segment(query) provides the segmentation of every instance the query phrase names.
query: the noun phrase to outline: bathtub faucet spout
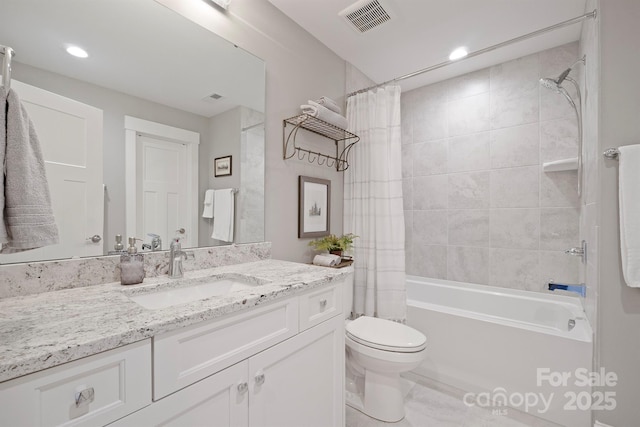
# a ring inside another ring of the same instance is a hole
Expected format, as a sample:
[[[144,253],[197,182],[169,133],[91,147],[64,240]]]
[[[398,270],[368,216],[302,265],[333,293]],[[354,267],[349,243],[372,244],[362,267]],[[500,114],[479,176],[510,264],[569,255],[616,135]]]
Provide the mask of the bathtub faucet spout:
[[[563,290],[578,293],[581,297],[586,297],[586,287],[584,283],[580,284],[567,284],[557,283],[551,280],[548,284],[548,290],[552,291],[557,290]]]

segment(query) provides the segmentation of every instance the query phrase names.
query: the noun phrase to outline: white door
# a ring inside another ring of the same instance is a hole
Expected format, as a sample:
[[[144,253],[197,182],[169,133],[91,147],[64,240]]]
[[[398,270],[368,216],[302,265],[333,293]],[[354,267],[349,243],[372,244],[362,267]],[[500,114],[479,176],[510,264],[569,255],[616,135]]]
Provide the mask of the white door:
[[[198,148],[200,137],[199,133],[125,115],[125,185],[126,207],[126,233],[128,237],[139,237],[150,243],[149,233],[161,235],[163,245],[163,249],[167,249],[177,229],[184,229],[181,240],[183,248],[197,246],[198,228]]]
[[[161,139],[156,137],[138,134],[137,139],[136,167],[137,175],[137,228],[139,235],[147,240],[150,233],[159,235],[164,243],[163,249],[168,248],[169,242],[176,235],[176,230],[189,228],[188,215],[189,206],[187,188],[187,153],[186,144]]]
[[[41,144],[52,201],[53,211],[60,236],[60,244],[16,254],[0,255],[0,263],[21,262],[65,258],[76,256],[97,256],[103,254],[103,241],[93,242],[87,238],[97,235],[103,237],[104,205],[102,145],[103,135],[103,112],[99,109],[18,81],[12,80],[12,89],[17,92],[33,122]]]
[[[343,425],[344,404],[342,399],[344,383],[344,321],[341,316],[336,316],[250,358],[249,363],[249,423],[251,427],[337,427]]]

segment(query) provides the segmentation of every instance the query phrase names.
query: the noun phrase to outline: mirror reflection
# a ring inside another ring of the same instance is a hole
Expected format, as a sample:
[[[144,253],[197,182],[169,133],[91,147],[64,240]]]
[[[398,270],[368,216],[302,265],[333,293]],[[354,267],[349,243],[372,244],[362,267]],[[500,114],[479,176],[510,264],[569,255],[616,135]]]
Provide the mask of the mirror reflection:
[[[264,241],[264,138],[265,70],[263,61],[154,1],[97,0],[87,1],[61,0],[4,0],[0,23],[0,44],[12,47],[17,52],[12,62],[11,88],[19,94],[37,130],[45,158],[54,211],[61,236],[61,244],[13,255],[0,255],[0,263],[19,262],[106,254],[119,248],[115,235],[121,235],[125,250],[128,237],[139,237],[138,250],[168,249],[171,239],[180,237],[184,247]],[[88,58],[73,57],[65,51],[73,45],[86,50]]]

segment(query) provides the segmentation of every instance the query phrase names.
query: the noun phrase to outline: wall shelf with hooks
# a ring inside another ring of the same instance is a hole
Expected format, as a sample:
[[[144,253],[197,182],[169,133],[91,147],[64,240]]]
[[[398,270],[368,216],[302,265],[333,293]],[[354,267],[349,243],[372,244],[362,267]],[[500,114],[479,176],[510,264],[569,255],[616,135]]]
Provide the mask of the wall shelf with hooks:
[[[312,116],[305,114],[300,115],[283,120],[283,159],[287,160],[295,156],[300,160],[306,159],[311,163],[316,163],[330,167],[335,167],[338,172],[344,171],[349,167],[348,158],[351,149],[360,139],[358,136],[345,130]],[[329,138],[335,142],[336,152],[335,156],[309,150],[299,146],[296,142],[297,133],[300,128],[310,132]],[[340,152],[340,142],[344,142],[344,147]],[[290,130],[286,133],[289,126]]]

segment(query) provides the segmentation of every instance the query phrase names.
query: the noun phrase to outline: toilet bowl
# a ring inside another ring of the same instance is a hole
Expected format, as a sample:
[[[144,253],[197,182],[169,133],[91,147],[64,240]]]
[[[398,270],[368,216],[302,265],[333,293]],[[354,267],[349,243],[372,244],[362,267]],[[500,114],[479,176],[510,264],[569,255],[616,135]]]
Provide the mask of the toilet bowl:
[[[404,418],[404,396],[401,389],[400,374],[416,368],[426,358],[426,337],[420,332],[405,325],[388,320],[364,316],[352,321],[346,319],[345,330],[346,371],[345,392],[346,404],[369,416],[387,422],[397,422]],[[352,283],[345,286],[345,317],[350,316],[353,293]]]

